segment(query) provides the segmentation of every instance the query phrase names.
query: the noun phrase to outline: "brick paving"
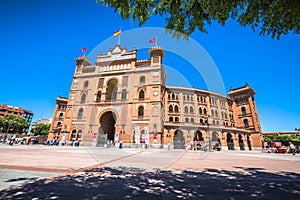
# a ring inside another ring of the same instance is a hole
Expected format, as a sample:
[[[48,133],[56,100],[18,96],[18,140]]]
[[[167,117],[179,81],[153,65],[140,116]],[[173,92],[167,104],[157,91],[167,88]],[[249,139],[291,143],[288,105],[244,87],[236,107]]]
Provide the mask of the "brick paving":
[[[0,175],[0,199],[200,199],[277,199],[281,198],[298,199],[300,192],[300,155],[270,154],[252,151],[192,152],[193,151],[152,149],[132,149],[72,147],[40,146],[14,146],[0,145]]]

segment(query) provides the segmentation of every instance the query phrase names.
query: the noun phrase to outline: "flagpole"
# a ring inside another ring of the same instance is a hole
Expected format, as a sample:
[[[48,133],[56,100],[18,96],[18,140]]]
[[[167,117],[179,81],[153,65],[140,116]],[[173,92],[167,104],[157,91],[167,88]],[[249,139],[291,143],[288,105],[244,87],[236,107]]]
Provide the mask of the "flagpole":
[[[158,46],[157,43],[157,35],[156,38],[156,48]]]
[[[119,35],[118,41],[118,45],[120,45],[120,38],[122,30]]]

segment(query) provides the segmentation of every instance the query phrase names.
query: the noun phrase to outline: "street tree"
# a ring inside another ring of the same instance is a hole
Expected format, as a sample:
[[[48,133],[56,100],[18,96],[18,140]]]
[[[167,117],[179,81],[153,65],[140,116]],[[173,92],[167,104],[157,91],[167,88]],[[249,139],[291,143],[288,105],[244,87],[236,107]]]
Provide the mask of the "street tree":
[[[229,18],[237,22],[242,26],[246,26],[251,27],[253,31],[259,30],[259,35],[271,35],[272,38],[280,39],[281,36],[289,33],[300,34],[300,4],[298,0],[233,0],[229,1],[223,0],[121,0],[96,0],[96,2],[114,9],[114,11],[119,13],[123,19],[131,18],[132,21],[138,20],[140,26],[144,25],[152,15],[158,15],[165,18],[165,28],[170,30],[173,32],[173,36],[178,37],[183,33],[184,35],[188,36],[197,29],[207,34],[207,30],[205,26],[210,25],[215,21],[224,26]]]
[[[40,123],[41,124],[37,124],[32,130],[32,131],[36,137],[38,135],[43,135],[47,136],[49,133],[50,128],[50,124],[46,124]]]
[[[24,117],[19,117],[12,115],[5,115],[4,118],[1,118],[0,123],[0,127],[2,131],[2,132],[13,133],[17,133],[15,132],[22,133],[23,130],[29,126],[29,125],[27,121]]]

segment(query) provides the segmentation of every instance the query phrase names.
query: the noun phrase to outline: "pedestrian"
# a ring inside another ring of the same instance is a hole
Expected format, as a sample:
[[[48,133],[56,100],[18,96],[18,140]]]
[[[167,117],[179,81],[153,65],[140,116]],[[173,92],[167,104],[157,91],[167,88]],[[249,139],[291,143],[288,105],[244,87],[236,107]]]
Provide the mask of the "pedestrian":
[[[170,150],[170,142],[168,142],[168,150]]]
[[[122,139],[119,144],[119,149],[122,149],[123,141],[122,143]]]
[[[291,151],[292,151],[293,155],[295,155],[295,147],[293,143],[291,142],[289,142],[289,146],[287,150],[287,153]]]

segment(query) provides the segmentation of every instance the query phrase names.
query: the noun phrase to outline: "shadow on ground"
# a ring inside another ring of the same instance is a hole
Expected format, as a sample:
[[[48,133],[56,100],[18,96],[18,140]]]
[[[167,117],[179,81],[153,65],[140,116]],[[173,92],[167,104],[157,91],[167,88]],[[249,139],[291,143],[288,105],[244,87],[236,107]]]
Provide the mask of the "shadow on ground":
[[[162,171],[150,172],[135,168],[130,168],[122,167],[117,169],[113,168],[96,168],[82,172],[53,179],[54,180],[40,180],[15,189],[0,191],[0,199],[102,199],[167,199],[171,200],[176,199],[299,199],[300,193],[300,174],[294,173],[276,173],[265,172],[259,168],[243,168],[237,167],[238,171],[232,171],[210,169],[200,172],[186,171],[180,172]]]

